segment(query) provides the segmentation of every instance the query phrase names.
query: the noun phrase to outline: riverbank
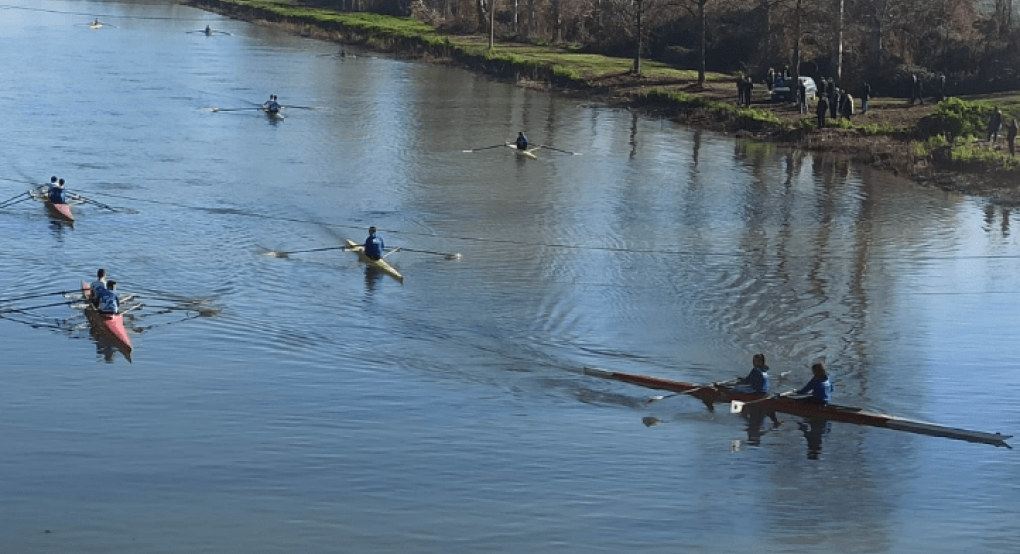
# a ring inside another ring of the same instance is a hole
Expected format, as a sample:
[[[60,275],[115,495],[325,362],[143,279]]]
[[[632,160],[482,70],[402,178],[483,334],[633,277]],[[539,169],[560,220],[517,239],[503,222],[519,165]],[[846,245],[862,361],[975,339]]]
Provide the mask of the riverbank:
[[[901,98],[874,97],[867,114],[859,113],[849,120],[830,121],[830,127],[818,130],[811,115],[803,115],[788,104],[771,102],[763,85],[755,88],[750,107],[737,107],[735,76],[710,72],[703,87],[698,85],[696,71],[678,69],[653,61],[643,61],[641,76],[631,74],[632,60],[579,52],[568,45],[542,45],[514,42],[499,42],[490,50],[486,36],[444,34],[433,26],[416,20],[358,12],[335,12],[317,0],[181,0],[190,5],[253,23],[274,26],[305,36],[387,52],[402,57],[437,63],[455,64],[530,88],[552,90],[578,97],[587,103],[626,107],[691,125],[734,134],[739,138],[774,142],[815,151],[837,153],[945,190],[992,197],[1003,203],[1020,205],[1020,192],[1015,190],[1020,176],[1020,163],[1009,155],[1004,137],[993,143],[983,140],[983,116],[998,105],[1009,118],[1020,117],[1020,96],[1013,93],[971,97],[950,104],[910,103]]]

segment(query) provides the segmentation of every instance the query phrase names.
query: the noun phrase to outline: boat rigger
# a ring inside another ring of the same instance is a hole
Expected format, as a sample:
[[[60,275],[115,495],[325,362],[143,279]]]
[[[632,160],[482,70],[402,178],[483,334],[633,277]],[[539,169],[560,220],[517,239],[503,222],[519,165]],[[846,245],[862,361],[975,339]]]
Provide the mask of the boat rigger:
[[[811,418],[831,420],[967,441],[1009,447],[1005,442],[1013,436],[976,431],[917,421],[890,415],[866,411],[860,408],[830,404],[814,404],[786,396],[755,393],[746,393],[735,391],[727,384],[696,384],[653,377],[594,368],[585,368],[584,373],[590,376],[624,382],[651,389],[671,391],[680,394],[687,394],[701,400],[710,408],[716,403],[740,402],[755,405],[767,410]]]

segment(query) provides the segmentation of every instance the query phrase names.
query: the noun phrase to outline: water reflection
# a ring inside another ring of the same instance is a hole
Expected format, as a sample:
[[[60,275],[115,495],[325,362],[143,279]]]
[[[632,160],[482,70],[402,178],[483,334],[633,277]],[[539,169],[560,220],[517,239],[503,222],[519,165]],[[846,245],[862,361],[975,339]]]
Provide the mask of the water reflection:
[[[811,460],[817,460],[821,457],[823,437],[829,433],[831,429],[831,422],[827,420],[814,418],[811,418],[797,423],[799,429],[802,431],[807,443],[807,458]]]

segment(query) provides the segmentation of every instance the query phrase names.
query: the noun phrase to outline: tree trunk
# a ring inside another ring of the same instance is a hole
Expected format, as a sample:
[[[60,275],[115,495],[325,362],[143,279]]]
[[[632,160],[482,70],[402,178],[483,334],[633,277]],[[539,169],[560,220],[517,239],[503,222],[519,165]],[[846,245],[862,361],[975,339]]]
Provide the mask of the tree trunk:
[[[643,44],[642,39],[642,35],[643,31],[642,26],[643,4],[644,0],[636,0],[637,13],[636,14],[636,47],[633,68],[633,73],[639,76],[641,73],[641,53]]]
[[[797,0],[795,5],[794,20],[794,33],[795,37],[792,64],[792,73],[793,83],[799,83],[799,69],[801,54],[801,47],[802,35],[801,31],[802,23],[803,0]],[[791,93],[793,92],[793,88],[791,84]]]
[[[490,11],[489,16],[489,23],[490,29],[489,40],[489,44],[488,46],[491,51],[494,45],[494,35],[495,13],[495,0],[489,0],[490,3],[489,8]]]
[[[486,0],[475,0],[478,22],[478,28],[483,29],[488,26],[487,22],[486,11]]]
[[[698,86],[703,88],[706,80],[706,21],[705,6],[709,0],[698,0]]]
[[[843,55],[844,16],[844,0],[836,0],[838,4],[837,31],[836,33],[837,41],[834,58],[835,65],[834,70],[835,77],[838,82],[842,79]]]

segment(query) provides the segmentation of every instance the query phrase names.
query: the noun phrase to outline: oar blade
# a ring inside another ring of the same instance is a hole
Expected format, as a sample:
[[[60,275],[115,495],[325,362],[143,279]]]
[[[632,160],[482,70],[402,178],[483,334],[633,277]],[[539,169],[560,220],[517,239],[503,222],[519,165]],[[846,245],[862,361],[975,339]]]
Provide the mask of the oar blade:
[[[730,404],[730,413],[734,414],[741,413],[745,404],[745,403],[741,401],[733,400]]]

